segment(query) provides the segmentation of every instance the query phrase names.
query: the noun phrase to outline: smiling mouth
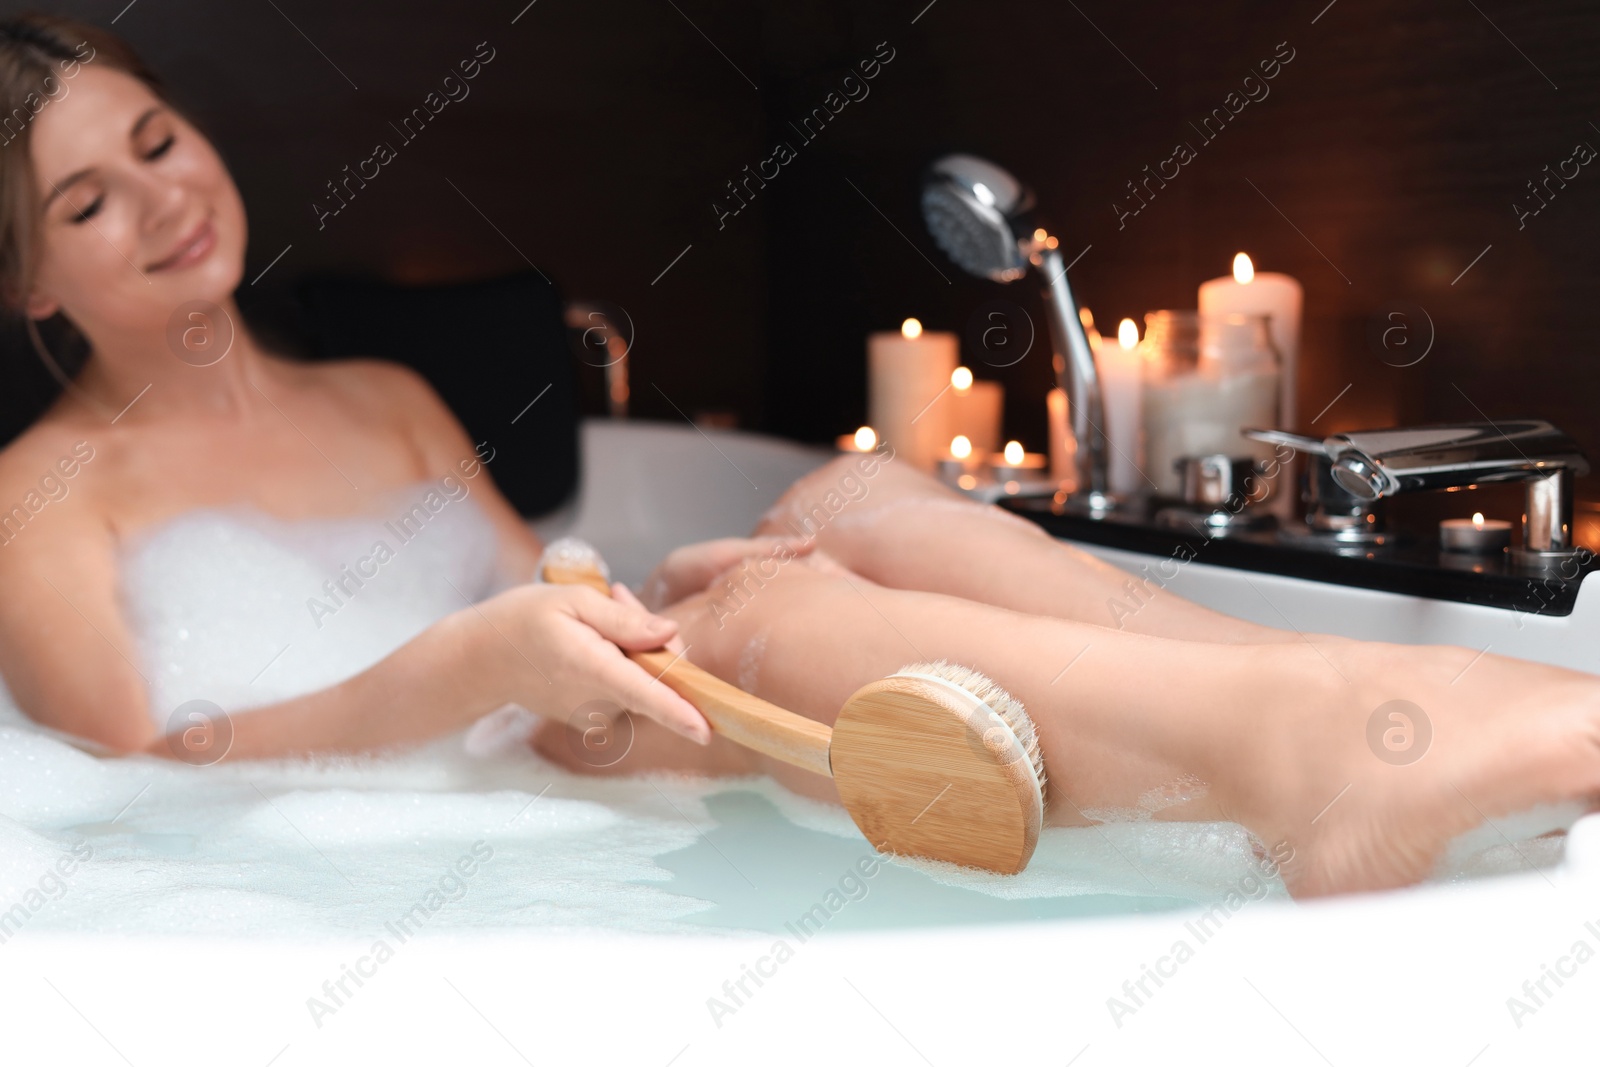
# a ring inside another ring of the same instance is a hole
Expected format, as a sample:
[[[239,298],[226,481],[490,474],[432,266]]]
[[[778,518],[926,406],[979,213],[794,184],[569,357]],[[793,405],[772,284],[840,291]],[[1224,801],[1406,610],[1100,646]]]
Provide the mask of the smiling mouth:
[[[209,217],[201,223],[169,256],[147,267],[146,273],[151,273],[183,268],[191,265],[205,258],[216,245],[216,233]]]

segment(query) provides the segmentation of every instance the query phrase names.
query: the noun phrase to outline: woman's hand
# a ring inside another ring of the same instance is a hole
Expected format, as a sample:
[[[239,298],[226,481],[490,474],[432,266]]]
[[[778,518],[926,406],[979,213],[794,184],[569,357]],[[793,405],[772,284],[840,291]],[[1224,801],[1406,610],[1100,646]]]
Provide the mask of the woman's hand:
[[[649,613],[620,583],[614,586],[615,599],[583,585],[520,585],[459,614],[459,620],[477,655],[470,656],[474,670],[486,671],[496,699],[521,705],[545,717],[562,721],[589,701],[606,700],[652,720],[700,744],[709,744],[711,728],[699,711],[620,650],[681,649],[676,621]]]
[[[703,591],[715,577],[746,560],[774,557],[785,561],[810,552],[815,544],[815,540],[790,537],[757,537],[753,538],[726,538],[686,545],[670,552],[645,582],[641,596],[644,605],[651,610],[658,611],[690,595]]]

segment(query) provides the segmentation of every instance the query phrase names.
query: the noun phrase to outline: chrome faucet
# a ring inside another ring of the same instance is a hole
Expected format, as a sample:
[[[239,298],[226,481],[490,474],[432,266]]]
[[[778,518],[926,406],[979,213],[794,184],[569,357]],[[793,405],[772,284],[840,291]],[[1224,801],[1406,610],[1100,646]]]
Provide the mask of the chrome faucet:
[[[1302,500],[1306,507],[1304,519],[1315,543],[1359,548],[1383,543],[1384,524],[1373,499],[1359,497],[1349,492],[1333,477],[1329,453],[1324,440],[1280,430],[1248,429],[1241,431],[1245,437],[1271,444],[1289,447],[1307,456],[1310,462]]]
[[[1369,503],[1402,493],[1462,488],[1497,482],[1526,482],[1526,504],[1522,519],[1523,545],[1512,550],[1515,563],[1539,571],[1578,555],[1572,536],[1573,478],[1589,472],[1587,459],[1574,440],[1544,420],[1511,420],[1500,422],[1446,424],[1337,434],[1309,444],[1272,431],[1246,431],[1247,436],[1263,440],[1276,440],[1326,457],[1330,478],[1356,501]]]

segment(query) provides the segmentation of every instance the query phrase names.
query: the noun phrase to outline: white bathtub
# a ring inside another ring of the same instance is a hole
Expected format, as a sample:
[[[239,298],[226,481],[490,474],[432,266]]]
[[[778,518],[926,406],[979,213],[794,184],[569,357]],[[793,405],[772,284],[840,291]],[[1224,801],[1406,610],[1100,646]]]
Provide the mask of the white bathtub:
[[[593,1063],[683,1067],[708,1063],[1055,1064],[1264,1062],[1290,1064],[1511,1064],[1592,1062],[1600,959],[1575,960],[1576,941],[1600,952],[1600,828],[1592,818],[1575,828],[1560,866],[1461,884],[1299,905],[1263,900],[1201,921],[1198,910],[1010,923],[916,925],[894,930],[826,929],[814,936],[560,933],[513,927],[439,933],[408,940],[333,1014],[312,1018],[307,999],[371,949],[371,936],[243,936],[213,925],[206,937],[27,931],[0,945],[0,1054],[6,1063],[291,1065],[305,1063]],[[671,545],[746,529],[784,485],[827,456],[747,434],[702,434],[684,426],[590,424],[585,428],[585,485],[578,505],[537,525],[545,532],[571,531],[598,544],[623,579],[636,580]],[[1403,640],[1444,640],[1592,668],[1597,652],[1594,595],[1585,594],[1570,619],[1529,619],[1516,631],[1503,614],[1253,575],[1254,590],[1233,573],[1193,563],[1179,579],[1186,594],[1268,624],[1364,634]],[[1535,1005],[1521,987],[1549,966],[1569,973]],[[1122,984],[1140,979],[1146,963],[1171,973],[1135,1001]],[[723,986],[745,976],[745,964],[768,975],[735,1001]],[[1179,964],[1169,957],[1179,939],[1194,951]],[[1515,995],[1535,1010],[1513,1014],[1506,1001]],[[793,954],[772,953],[779,936]]]

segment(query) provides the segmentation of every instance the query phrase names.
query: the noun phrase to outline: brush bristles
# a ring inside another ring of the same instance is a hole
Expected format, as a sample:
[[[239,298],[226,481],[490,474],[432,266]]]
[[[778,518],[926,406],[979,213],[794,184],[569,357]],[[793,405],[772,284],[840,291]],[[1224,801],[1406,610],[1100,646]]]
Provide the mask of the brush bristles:
[[[1014,734],[1022,746],[1043,796],[1046,792],[1046,774],[1042,750],[1035,725],[1022,703],[1001,686],[979,671],[941,659],[930,663],[918,663],[905,666],[897,673],[929,675],[960,686],[988,707]]]
[[[583,540],[572,537],[562,537],[550,542],[543,550],[536,569],[536,580],[543,581],[546,567],[553,566],[570,571],[595,570],[609,583],[610,578],[609,569],[597,549]]]

